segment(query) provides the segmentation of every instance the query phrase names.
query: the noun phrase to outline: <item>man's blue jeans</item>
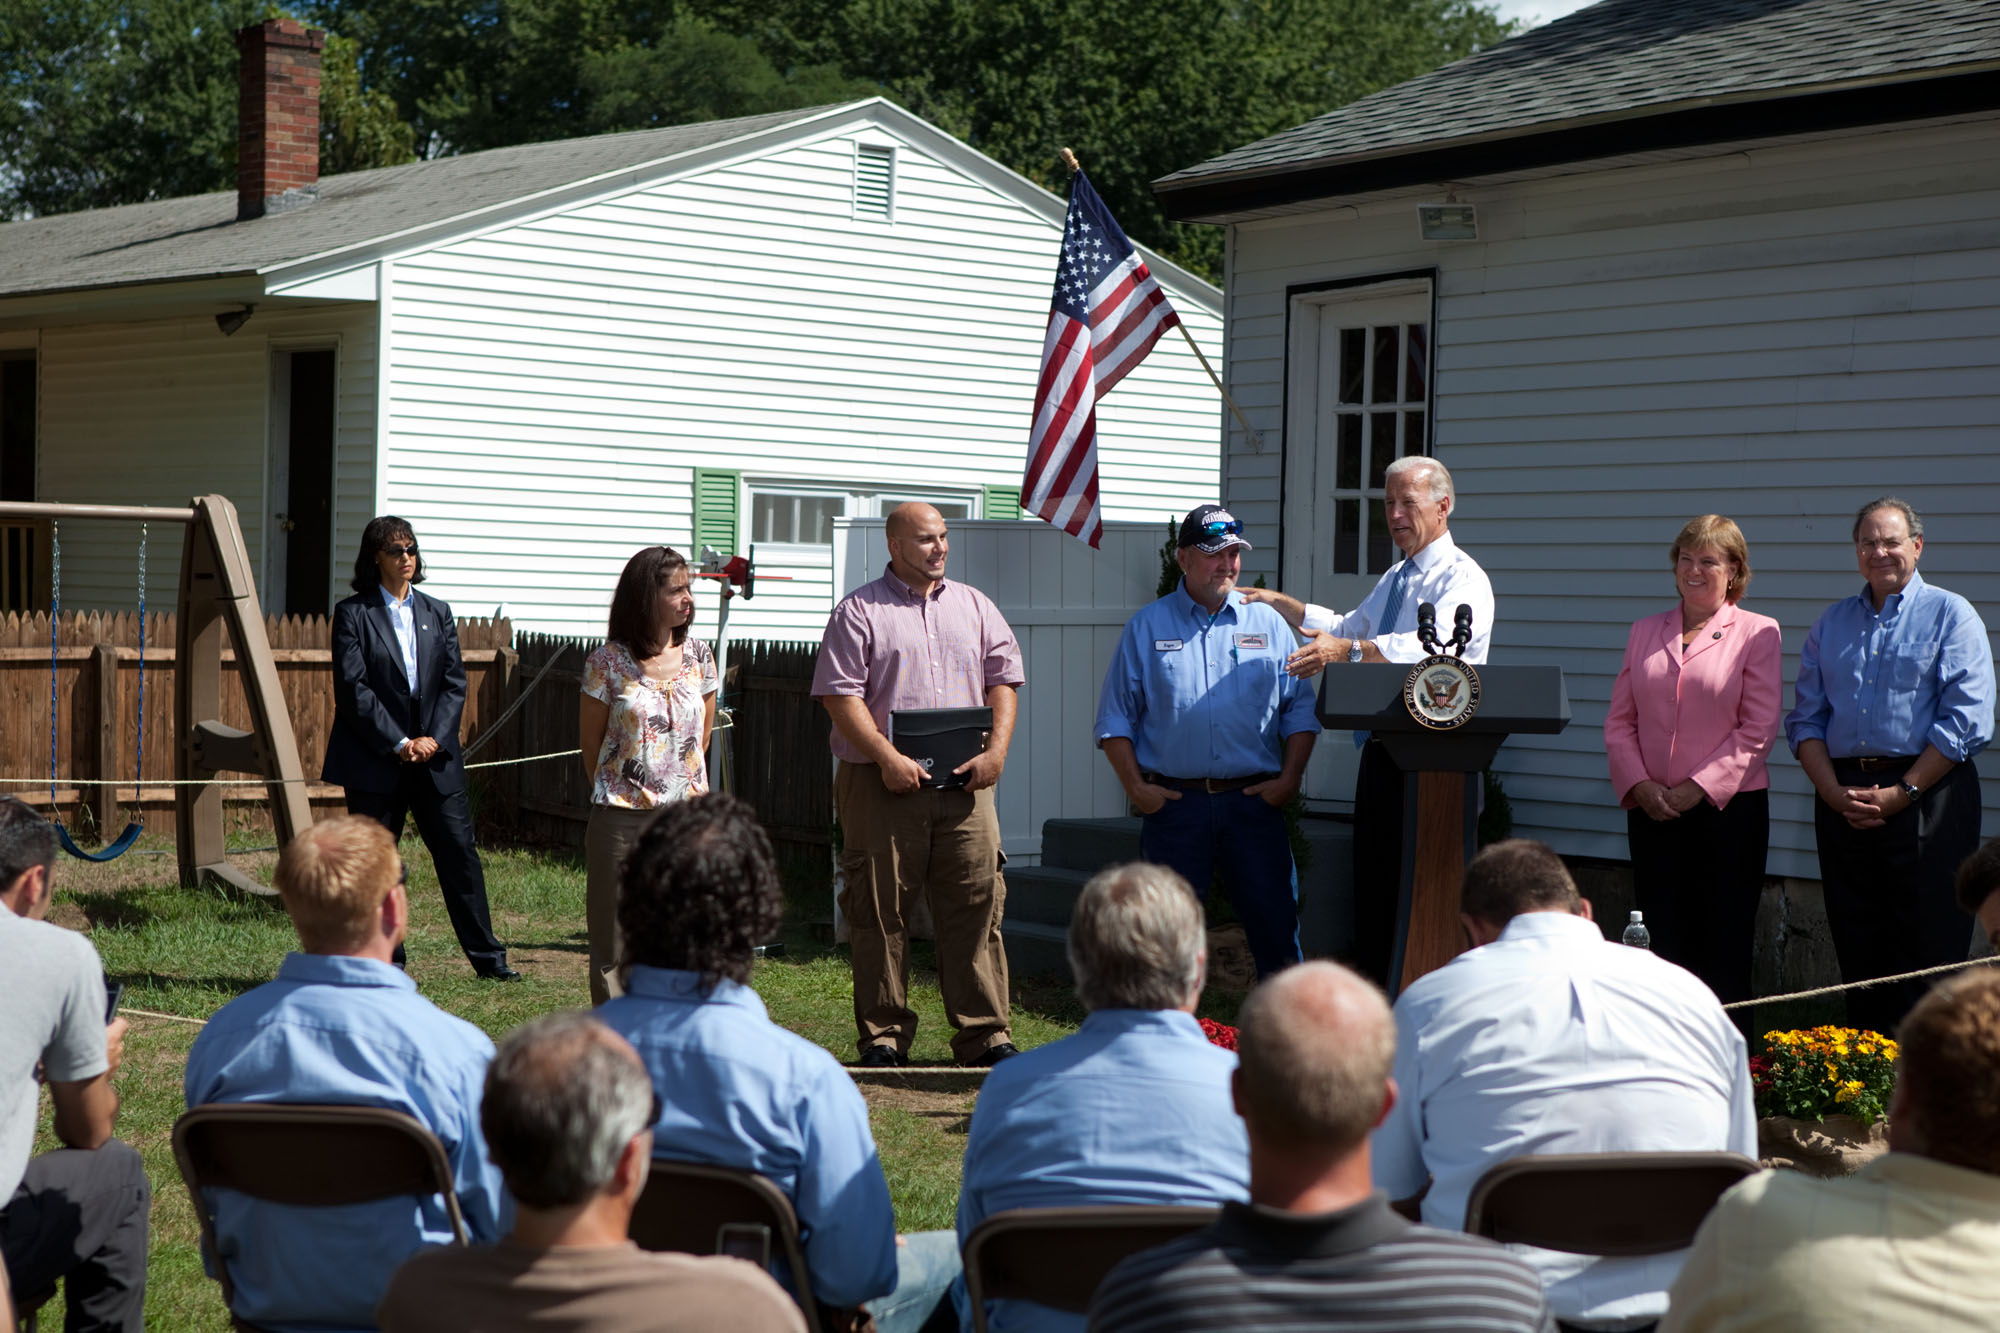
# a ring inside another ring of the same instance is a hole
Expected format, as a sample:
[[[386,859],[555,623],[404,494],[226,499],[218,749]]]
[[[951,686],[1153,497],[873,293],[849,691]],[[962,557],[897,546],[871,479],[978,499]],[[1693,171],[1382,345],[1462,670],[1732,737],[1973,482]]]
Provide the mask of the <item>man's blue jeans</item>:
[[[1260,979],[1302,959],[1298,936],[1296,873],[1282,811],[1240,789],[1216,793],[1185,789],[1142,822],[1141,853],[1145,860],[1167,866],[1182,874],[1203,899],[1219,865],[1228,899],[1243,925]]]
[[[897,1286],[891,1294],[866,1303],[880,1333],[918,1333],[943,1303],[948,1313],[947,1293],[962,1269],[956,1233],[950,1230],[904,1233],[905,1244],[897,1246],[898,1268]]]

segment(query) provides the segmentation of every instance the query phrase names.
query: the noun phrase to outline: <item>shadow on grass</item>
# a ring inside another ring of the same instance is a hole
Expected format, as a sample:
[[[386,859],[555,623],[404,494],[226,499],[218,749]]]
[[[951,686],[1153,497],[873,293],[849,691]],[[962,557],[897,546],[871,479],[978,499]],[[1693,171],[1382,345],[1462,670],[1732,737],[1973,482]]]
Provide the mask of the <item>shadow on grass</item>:
[[[140,987],[162,991],[181,990],[213,991],[234,996],[243,994],[273,980],[272,976],[252,977],[226,976],[186,976],[153,972],[119,975],[110,979],[121,982],[128,987],[127,1001],[134,1001],[135,997],[129,993],[131,988]]]
[[[544,941],[532,941],[510,938],[504,941],[507,948],[516,949],[584,954],[589,952],[587,937],[580,931],[560,939]]]
[[[144,927],[157,919],[158,913],[144,901],[145,890],[122,889],[112,892],[92,892],[72,895],[71,902],[81,911],[92,929],[132,930]]]

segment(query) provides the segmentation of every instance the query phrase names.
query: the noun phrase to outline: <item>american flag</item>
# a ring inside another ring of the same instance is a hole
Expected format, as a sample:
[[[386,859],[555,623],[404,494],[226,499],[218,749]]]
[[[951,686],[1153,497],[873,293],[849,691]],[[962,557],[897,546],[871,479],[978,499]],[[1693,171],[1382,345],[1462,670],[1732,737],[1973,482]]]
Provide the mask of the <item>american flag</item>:
[[[1095,428],[1095,404],[1145,357],[1164,332],[1180,321],[1168,299],[1083,173],[1074,174],[1034,408],[1034,417],[1022,488],[1023,508],[1097,548],[1102,530]]]

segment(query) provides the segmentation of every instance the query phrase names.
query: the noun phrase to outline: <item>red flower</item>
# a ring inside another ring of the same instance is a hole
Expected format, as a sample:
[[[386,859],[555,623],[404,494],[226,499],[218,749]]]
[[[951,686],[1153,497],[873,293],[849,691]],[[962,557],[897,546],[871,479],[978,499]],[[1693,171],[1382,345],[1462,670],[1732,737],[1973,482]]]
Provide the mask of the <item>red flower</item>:
[[[1233,1051],[1237,1049],[1237,1028],[1221,1024],[1207,1018],[1200,1018],[1198,1021],[1204,1034],[1213,1045]]]

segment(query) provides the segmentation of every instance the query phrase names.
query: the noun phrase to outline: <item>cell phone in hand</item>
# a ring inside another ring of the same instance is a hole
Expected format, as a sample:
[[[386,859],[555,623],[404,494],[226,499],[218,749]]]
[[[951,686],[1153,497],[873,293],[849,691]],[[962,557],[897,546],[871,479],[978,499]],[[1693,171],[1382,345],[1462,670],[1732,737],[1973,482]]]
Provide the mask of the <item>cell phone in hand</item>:
[[[717,1227],[716,1253],[744,1259],[764,1268],[769,1267],[771,1234],[769,1227],[761,1224],[741,1223],[728,1223]]]
[[[116,1017],[122,998],[125,983],[107,980],[106,985],[107,1001],[105,1019],[107,1025]]]

